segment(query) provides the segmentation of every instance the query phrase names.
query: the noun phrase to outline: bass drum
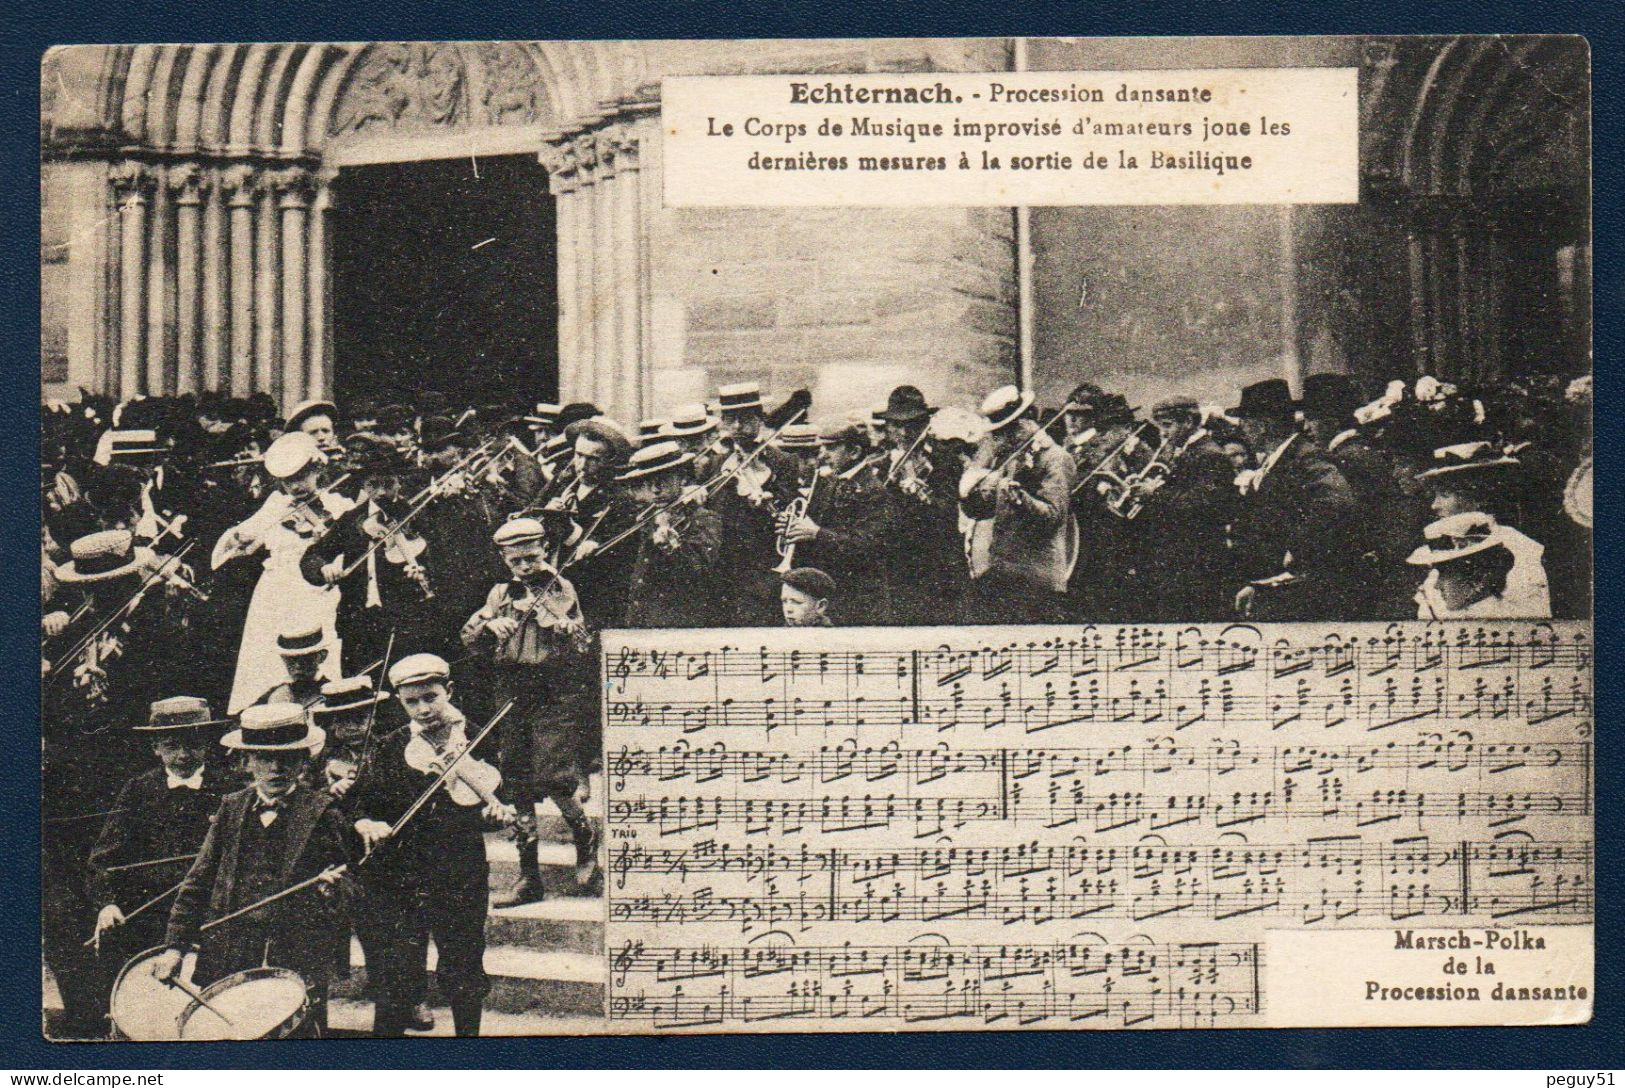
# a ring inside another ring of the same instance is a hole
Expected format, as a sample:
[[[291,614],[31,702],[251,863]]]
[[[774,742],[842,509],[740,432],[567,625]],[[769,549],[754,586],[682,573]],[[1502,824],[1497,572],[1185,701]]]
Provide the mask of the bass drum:
[[[110,1000],[110,1018],[115,1039],[133,1041],[175,1041],[181,1039],[179,1021],[192,999],[179,989],[158,981],[154,974],[155,961],[167,950],[161,946],[137,954],[123,967],[115,981]]]
[[[310,1011],[309,999],[304,979],[294,971],[272,967],[258,967],[221,978],[200,992],[207,1004],[189,998],[179,1018],[179,1038],[186,1041],[282,1039],[294,1034],[305,1023]]]
[[[1593,458],[1589,455],[1572,471],[1565,487],[1563,504],[1565,511],[1573,522],[1587,529],[1593,528]]]

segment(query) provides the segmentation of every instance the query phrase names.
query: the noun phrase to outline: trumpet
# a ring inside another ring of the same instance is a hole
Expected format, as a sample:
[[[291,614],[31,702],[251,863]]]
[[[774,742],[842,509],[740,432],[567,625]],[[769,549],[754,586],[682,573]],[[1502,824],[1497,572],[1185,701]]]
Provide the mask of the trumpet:
[[[1073,492],[1074,496],[1089,488],[1101,496],[1105,510],[1117,517],[1130,521],[1138,516],[1149,499],[1169,478],[1172,466],[1164,457],[1170,441],[1153,422],[1148,421],[1138,425],[1079,481]],[[1149,456],[1136,465],[1128,459],[1149,450]],[[1157,444],[1153,447],[1147,433],[1148,429],[1159,437]]]
[[[775,542],[775,549],[781,558],[779,564],[773,568],[774,572],[782,575],[793,569],[796,544],[788,540],[788,532],[791,526],[806,516],[820,480],[831,473],[827,466],[820,466],[814,477],[806,495],[793,498],[777,514],[778,527]]]

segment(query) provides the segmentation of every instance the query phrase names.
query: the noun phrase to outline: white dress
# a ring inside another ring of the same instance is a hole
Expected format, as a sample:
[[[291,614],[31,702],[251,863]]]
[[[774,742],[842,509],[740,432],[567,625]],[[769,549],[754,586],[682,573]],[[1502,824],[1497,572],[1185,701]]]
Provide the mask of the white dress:
[[[277,636],[287,630],[320,626],[329,644],[329,654],[319,673],[323,679],[340,679],[340,646],[334,629],[339,592],[335,587],[318,587],[309,583],[300,572],[300,559],[311,542],[281,523],[294,504],[287,494],[278,490],[267,497],[259,511],[219,538],[211,560],[215,569],[232,559],[265,549],[265,567],[251,595],[226,714],[234,716],[288,678],[277,645]],[[319,500],[330,517],[339,517],[355,504],[342,496],[323,491]]]

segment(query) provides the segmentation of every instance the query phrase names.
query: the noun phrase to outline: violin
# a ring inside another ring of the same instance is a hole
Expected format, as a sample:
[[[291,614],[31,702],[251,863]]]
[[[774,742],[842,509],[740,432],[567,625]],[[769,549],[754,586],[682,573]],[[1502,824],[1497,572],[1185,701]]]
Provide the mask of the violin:
[[[469,754],[458,760],[445,784],[452,802],[463,807],[482,806],[500,808],[506,807],[495,792],[502,784],[502,775],[496,767]],[[421,733],[415,731],[406,744],[404,755],[407,765],[422,773],[437,775],[443,773],[446,765],[463,752],[467,745],[453,742],[440,747]]]
[[[426,572],[418,561],[427,547],[427,541],[420,536],[414,536],[405,530],[401,523],[395,522],[380,512],[369,515],[362,523],[362,530],[371,539],[382,543],[381,551],[385,561],[402,568],[402,573],[413,581],[423,593],[425,600],[433,599],[434,593]]]

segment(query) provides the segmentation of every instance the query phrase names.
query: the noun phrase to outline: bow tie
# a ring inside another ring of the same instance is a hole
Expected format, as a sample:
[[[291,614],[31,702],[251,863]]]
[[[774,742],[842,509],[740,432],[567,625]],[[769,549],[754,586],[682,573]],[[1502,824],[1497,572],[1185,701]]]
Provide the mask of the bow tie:
[[[203,771],[200,769],[189,777],[185,778],[180,777],[166,770],[167,787],[172,790],[182,788],[197,791],[202,789]]]

